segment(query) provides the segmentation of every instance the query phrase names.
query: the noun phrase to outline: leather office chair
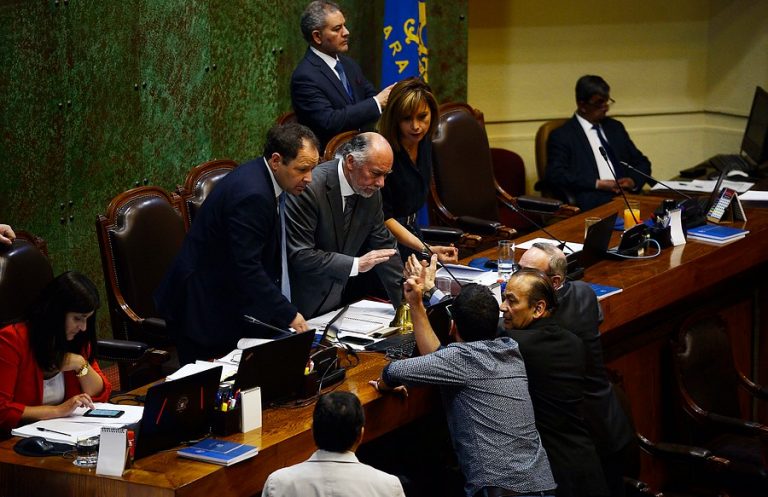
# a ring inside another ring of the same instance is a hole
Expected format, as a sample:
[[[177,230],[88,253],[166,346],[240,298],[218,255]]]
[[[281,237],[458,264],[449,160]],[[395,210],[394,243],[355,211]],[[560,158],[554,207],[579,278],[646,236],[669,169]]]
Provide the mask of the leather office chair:
[[[14,322],[23,319],[44,288],[53,280],[53,269],[47,255],[47,246],[44,240],[26,232],[17,230],[17,237],[11,246],[0,246],[0,308],[0,324]],[[106,359],[117,363],[120,371],[120,365],[146,361],[153,352],[145,343],[121,340],[98,339],[95,356],[100,360]],[[121,389],[125,386],[121,376]]]
[[[525,165],[522,157],[513,151],[501,148],[491,148],[491,153],[494,177],[498,185],[512,197],[520,197],[526,195],[526,180]],[[539,225],[547,224],[541,215],[534,213],[524,214],[532,220],[527,219],[520,214],[507,209],[500,209],[500,219],[503,224],[514,228],[519,232],[524,233],[537,229],[531,221]]]
[[[282,125],[290,123],[298,122],[295,112],[291,110],[284,113],[279,116],[276,120],[276,124]]]
[[[485,131],[483,113],[463,103],[447,103],[440,106],[438,130],[434,139],[434,165],[431,189],[431,209],[435,219],[439,219],[442,223],[460,227],[482,235],[493,235],[500,238],[515,237],[516,231],[500,222],[500,209],[522,209],[533,212],[555,214],[562,210],[562,202],[534,197],[514,197],[504,190],[494,178],[490,146]]]
[[[683,411],[695,424],[685,423],[693,442],[709,450],[715,455],[729,459],[731,472],[726,481],[728,487],[737,489],[737,493],[754,490],[751,495],[768,495],[768,470],[766,463],[768,436],[768,426],[756,422],[746,421],[747,417],[741,412],[737,390],[741,387],[755,399],[768,400],[768,390],[747,378],[735,366],[726,324],[719,316],[711,314],[697,314],[684,322],[674,343],[673,364],[678,396]]]
[[[334,158],[337,150],[360,132],[356,130],[351,130],[340,133],[331,138],[326,145],[322,160],[323,161],[329,161]]]
[[[204,201],[219,181],[230,172],[237,167],[237,163],[228,159],[215,159],[196,166],[189,171],[187,175],[183,186],[177,187],[177,193],[181,198],[183,203],[185,223],[187,231],[191,225],[195,215],[202,205]]]
[[[546,169],[548,164],[547,151],[547,145],[549,137],[552,131],[564,125],[569,120],[565,118],[561,118],[548,121],[542,124],[537,131],[535,138],[535,152],[538,180],[534,187],[536,190],[541,192],[543,196],[558,199],[570,205],[575,205],[575,196],[573,192],[552,185],[546,181]]]
[[[134,364],[121,370],[121,378],[125,376],[129,386],[145,384],[163,375],[161,364],[168,360],[173,349],[166,330],[165,321],[158,316],[154,305],[153,294],[171,263],[181,247],[185,234],[185,226],[180,207],[181,198],[158,187],[144,186],[125,191],[112,199],[105,215],[99,215],[96,223],[113,335],[117,339],[142,341],[153,347],[155,361]]]
[[[27,313],[31,304],[36,300],[40,293],[53,279],[53,269],[46,255],[33,243],[22,237],[22,233],[17,231],[17,237],[10,246],[0,245],[0,303],[0,325],[22,319]]]

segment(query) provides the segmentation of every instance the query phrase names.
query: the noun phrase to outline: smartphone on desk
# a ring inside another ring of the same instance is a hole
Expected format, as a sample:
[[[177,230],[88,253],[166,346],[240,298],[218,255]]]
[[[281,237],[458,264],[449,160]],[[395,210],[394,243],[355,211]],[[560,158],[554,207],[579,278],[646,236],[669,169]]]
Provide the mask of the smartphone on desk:
[[[90,409],[82,415],[86,417],[111,418],[118,418],[124,414],[124,411],[120,410],[106,409]]]

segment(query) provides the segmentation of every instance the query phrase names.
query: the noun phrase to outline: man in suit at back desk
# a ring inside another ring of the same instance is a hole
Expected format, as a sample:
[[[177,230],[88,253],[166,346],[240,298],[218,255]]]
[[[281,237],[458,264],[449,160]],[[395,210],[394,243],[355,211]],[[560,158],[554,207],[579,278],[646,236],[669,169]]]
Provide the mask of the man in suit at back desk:
[[[268,133],[263,156],[240,165],[220,181],[207,198],[195,218],[181,250],[155,294],[157,309],[167,321],[171,337],[175,340],[181,364],[224,355],[235,347],[240,337],[247,336],[250,331],[242,316],[248,315],[280,328],[292,327],[300,332],[309,329],[303,316],[291,302],[287,265],[285,237],[285,199],[302,193],[312,179],[312,172],[319,160],[317,139],[310,129],[298,124],[272,127]]]
[[[302,34],[309,44],[305,56],[295,69],[291,79],[291,93],[292,105],[299,122],[306,125],[315,132],[319,139],[322,147],[335,135],[345,131],[369,128],[377,121],[387,101],[392,85],[378,93],[373,86],[365,77],[357,63],[343,54],[347,52],[350,33],[346,26],[344,16],[337,4],[330,1],[316,0],[307,6],[301,18]]]
[[[392,168],[393,154],[388,142],[379,133],[368,132],[356,136],[342,146],[338,157],[322,164],[315,170],[313,182],[301,195],[288,199],[288,244],[293,300],[300,312],[310,317],[332,310],[360,295],[343,295],[351,279],[373,269],[394,306],[399,305],[402,297],[400,282],[402,278],[403,266],[395,248],[397,242],[384,224],[380,189]]]
[[[577,206],[584,211],[609,202],[622,189],[632,192],[638,192],[646,182],[643,176],[625,167],[624,163],[651,175],[651,162],[635,146],[621,122],[605,115],[614,101],[610,96],[610,87],[601,76],[587,75],[577,80],[576,88],[577,112],[563,126],[552,131],[547,141],[547,156],[546,181],[553,186],[573,193]],[[605,157],[601,151],[601,147],[605,152]]]

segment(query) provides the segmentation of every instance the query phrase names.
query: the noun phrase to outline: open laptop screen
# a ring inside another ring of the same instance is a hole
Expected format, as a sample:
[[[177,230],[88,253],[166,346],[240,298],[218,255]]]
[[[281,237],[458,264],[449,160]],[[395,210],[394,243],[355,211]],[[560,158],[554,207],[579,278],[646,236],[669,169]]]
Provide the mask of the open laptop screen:
[[[209,433],[213,411],[213,406],[218,388],[222,367],[216,367],[189,376],[151,386],[147,392],[143,414],[138,429],[135,455],[136,459],[177,446],[183,442],[201,438]]]

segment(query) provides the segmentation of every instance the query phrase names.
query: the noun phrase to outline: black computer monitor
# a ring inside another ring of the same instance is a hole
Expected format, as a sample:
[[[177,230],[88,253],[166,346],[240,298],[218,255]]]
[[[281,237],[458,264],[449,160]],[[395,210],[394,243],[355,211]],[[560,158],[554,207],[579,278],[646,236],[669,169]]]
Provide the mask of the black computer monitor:
[[[742,153],[749,157],[755,166],[762,164],[768,161],[768,92],[759,86],[756,88],[746,129],[743,137],[742,146]]]

